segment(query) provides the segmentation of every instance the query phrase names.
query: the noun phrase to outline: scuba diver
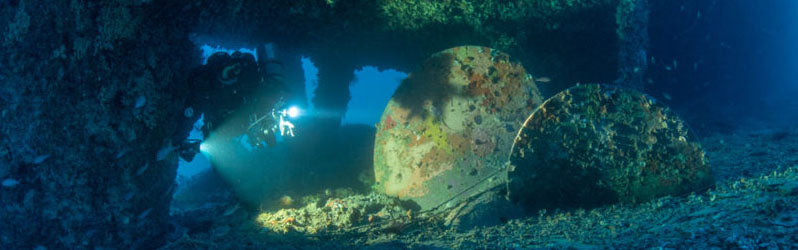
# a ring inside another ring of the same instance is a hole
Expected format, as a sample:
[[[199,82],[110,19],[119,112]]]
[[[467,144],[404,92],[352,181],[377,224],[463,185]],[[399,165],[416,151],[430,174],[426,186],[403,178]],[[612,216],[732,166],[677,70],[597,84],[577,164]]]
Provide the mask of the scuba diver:
[[[230,54],[223,52],[216,52],[208,58],[207,63],[194,71],[190,79],[191,90],[194,94],[188,102],[195,111],[191,113],[202,113],[204,117],[204,123],[201,130],[205,139],[212,133],[225,138],[234,138],[243,134],[247,135],[247,142],[250,146],[259,148],[276,145],[276,133],[286,136],[293,136],[294,125],[287,119],[296,115],[296,108],[286,109],[287,104],[285,100],[288,90],[278,78],[277,74],[269,72],[266,66],[280,62],[267,58],[265,47],[260,45],[257,49],[258,61],[252,54],[237,52]],[[188,162],[200,151],[201,140],[185,140],[178,147],[179,156]]]

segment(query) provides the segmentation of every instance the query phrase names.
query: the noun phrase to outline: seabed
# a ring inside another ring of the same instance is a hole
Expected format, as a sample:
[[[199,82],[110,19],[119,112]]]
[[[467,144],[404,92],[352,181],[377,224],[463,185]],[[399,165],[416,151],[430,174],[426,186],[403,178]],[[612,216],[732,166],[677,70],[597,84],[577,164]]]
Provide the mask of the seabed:
[[[730,134],[714,134],[701,139],[716,175],[716,185],[707,191],[675,197],[669,196],[638,204],[615,204],[589,209],[541,210],[537,216],[508,220],[505,224],[461,230],[444,225],[445,218],[435,214],[414,214],[396,200],[377,194],[346,194],[326,199],[322,208],[317,205],[282,210],[272,213],[262,214],[241,212],[219,218],[218,213],[206,212],[205,218],[193,216],[191,220],[209,222],[203,229],[192,229],[172,241],[161,249],[227,248],[312,249],[476,249],[609,248],[629,249],[652,248],[678,249],[691,248],[699,249],[760,248],[786,249],[798,247],[798,175],[798,127],[787,130],[739,130]],[[323,223],[330,225],[309,233],[308,227],[322,228]],[[309,214],[314,222],[306,221],[301,214]]]

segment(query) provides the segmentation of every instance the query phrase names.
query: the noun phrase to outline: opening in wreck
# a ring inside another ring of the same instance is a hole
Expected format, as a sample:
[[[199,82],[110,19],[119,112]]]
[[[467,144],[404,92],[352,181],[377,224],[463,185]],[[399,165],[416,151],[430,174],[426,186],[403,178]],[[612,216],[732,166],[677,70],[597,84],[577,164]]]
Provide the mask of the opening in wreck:
[[[314,116],[325,117],[324,107],[318,108],[313,102],[318,85],[318,70],[309,57],[301,56],[302,95],[301,100],[291,107],[292,111],[302,110],[291,116],[302,116],[301,120],[296,120],[296,132],[303,135],[290,136],[277,134],[275,145],[270,147],[254,147],[248,143],[248,135],[243,133],[225,141],[216,141],[204,136],[202,129],[205,124],[202,113],[192,117],[195,121],[186,140],[201,140],[206,148],[191,159],[179,158],[176,181],[177,186],[172,203],[171,213],[186,213],[193,209],[220,206],[216,209],[235,210],[243,206],[258,207],[267,211],[294,206],[296,202],[292,200],[312,192],[332,192],[336,187],[344,192],[362,191],[374,181],[368,180],[372,166],[365,158],[370,158],[374,127],[379,121],[385,105],[406,74],[392,69],[379,69],[373,66],[364,66],[354,71],[352,80],[348,87],[350,96],[344,113],[340,120],[340,128],[336,132],[337,136],[320,138],[306,137],[305,133],[313,135]],[[312,150],[330,151],[324,144],[331,141],[341,146],[338,153],[330,153],[325,155],[349,165],[358,165],[359,174],[348,173],[340,167],[341,163],[333,163],[322,166],[303,156],[313,155]],[[231,55],[236,52],[252,55],[258,63],[258,50],[254,48],[233,49],[201,44],[203,65],[207,64],[209,57],[219,52]],[[268,60],[274,60],[275,69],[271,69],[284,81],[279,72],[284,66],[275,55],[274,48],[270,43],[265,46]],[[322,181],[307,186],[295,185],[306,179],[309,174]],[[346,150],[352,145],[360,145],[356,150]],[[303,169],[311,169],[306,173],[298,173]],[[193,112],[192,107],[187,107],[187,111]],[[356,159],[357,163],[353,164],[351,159]],[[304,153],[294,152],[305,149]],[[224,152],[218,149],[227,148]]]

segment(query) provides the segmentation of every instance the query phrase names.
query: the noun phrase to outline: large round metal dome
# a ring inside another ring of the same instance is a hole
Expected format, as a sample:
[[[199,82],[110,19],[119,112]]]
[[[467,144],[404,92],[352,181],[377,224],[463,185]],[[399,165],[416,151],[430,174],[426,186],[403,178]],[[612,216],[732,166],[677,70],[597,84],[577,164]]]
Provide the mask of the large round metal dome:
[[[519,63],[511,61],[507,54],[487,47],[463,46],[445,50],[433,55],[403,81],[388,104],[377,127],[374,157],[374,169],[378,190],[387,194],[415,201],[424,209],[430,209],[450,201],[458,201],[484,189],[504,184],[506,163],[514,137],[526,117],[543,101],[532,77]]]

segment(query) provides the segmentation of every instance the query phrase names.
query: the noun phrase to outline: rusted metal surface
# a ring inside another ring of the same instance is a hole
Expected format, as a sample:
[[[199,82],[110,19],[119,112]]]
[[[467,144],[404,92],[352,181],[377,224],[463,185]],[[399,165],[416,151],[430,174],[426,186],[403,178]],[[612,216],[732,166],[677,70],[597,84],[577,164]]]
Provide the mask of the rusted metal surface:
[[[423,63],[419,69],[404,80],[388,104],[377,127],[375,146],[374,167],[378,190],[390,195],[413,200],[426,210],[450,201],[456,202],[475,193],[504,183],[506,162],[515,135],[526,117],[541,103],[542,99],[533,79],[520,64],[510,61],[507,54],[486,47],[464,46],[445,50],[435,54]]]
[[[550,98],[527,119],[515,140],[510,157],[511,164],[508,170],[508,189],[510,199],[532,209],[552,207],[589,207],[615,202],[636,203],[667,195],[677,195],[706,188],[713,183],[710,167],[703,150],[682,120],[661,103],[637,91],[609,86],[591,84],[572,87]]]

